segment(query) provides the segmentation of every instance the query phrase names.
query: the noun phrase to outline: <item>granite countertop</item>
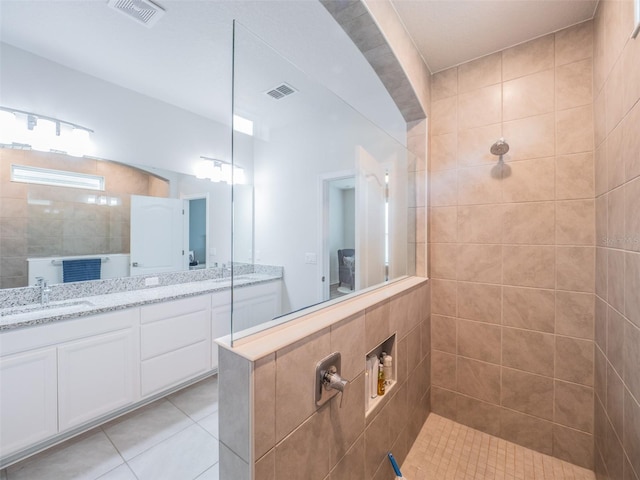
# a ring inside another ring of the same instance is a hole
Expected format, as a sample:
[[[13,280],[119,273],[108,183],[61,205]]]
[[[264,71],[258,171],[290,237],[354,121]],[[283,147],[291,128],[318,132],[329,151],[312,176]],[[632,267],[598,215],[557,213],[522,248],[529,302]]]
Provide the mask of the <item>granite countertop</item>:
[[[50,302],[44,309],[38,304],[16,306],[0,309],[0,331],[4,331],[49,323],[146,305],[230,289],[232,280],[228,278],[206,280],[155,287],[145,289],[91,296],[55,302]],[[281,276],[264,273],[251,273],[234,277],[234,288],[259,284],[282,279]]]

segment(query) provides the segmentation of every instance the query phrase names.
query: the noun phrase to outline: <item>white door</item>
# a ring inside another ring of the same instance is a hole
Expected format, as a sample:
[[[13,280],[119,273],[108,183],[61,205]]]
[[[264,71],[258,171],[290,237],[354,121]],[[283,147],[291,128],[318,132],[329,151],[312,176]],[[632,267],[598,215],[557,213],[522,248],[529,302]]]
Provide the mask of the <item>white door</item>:
[[[188,204],[187,200],[131,195],[131,241],[130,245],[131,265],[131,275],[137,275],[179,271],[188,269],[188,255],[184,255],[188,245],[188,231],[185,227],[185,214]],[[185,235],[187,239],[185,246]]]
[[[385,280],[385,171],[383,166],[362,147],[357,148],[356,201],[356,250],[355,254],[356,274],[355,289],[360,290],[381,283]]]

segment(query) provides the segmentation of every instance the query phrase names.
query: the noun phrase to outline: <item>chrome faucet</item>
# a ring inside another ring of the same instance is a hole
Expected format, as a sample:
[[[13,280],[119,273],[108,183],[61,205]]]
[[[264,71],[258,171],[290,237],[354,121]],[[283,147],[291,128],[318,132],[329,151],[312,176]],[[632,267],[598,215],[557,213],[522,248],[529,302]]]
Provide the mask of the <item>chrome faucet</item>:
[[[40,299],[41,305],[47,305],[49,302],[49,293],[51,292],[51,288],[48,285],[47,281],[42,277],[36,277],[37,282],[36,286],[40,287]]]

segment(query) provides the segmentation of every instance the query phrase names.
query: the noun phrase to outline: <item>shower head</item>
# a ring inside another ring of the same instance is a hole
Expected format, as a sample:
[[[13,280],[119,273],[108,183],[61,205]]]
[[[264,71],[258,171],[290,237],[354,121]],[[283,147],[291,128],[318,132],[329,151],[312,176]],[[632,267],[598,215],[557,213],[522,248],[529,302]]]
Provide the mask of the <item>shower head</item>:
[[[499,156],[506,154],[509,150],[509,146],[507,142],[502,138],[499,140],[491,146],[490,151],[493,154]]]

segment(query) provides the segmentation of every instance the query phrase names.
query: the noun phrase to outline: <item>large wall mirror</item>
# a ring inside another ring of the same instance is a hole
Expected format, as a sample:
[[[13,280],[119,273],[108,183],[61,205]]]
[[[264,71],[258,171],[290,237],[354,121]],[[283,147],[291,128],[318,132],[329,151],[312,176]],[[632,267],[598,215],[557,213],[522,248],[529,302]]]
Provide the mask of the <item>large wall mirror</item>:
[[[28,130],[22,137],[0,139],[0,288],[32,286],[34,276],[46,276],[52,283],[66,282],[59,265],[65,258],[96,257],[103,261],[99,279],[213,268],[230,270],[231,264],[283,266],[283,314],[351,293],[413,272],[411,215],[415,161],[398,140],[405,135],[402,117],[366,61],[319,2],[257,2],[204,2],[163,2],[167,13],[151,28],[141,26],[110,9],[105,2],[2,2],[0,122],[11,121]],[[91,130],[89,150],[78,153],[69,148],[38,143],[28,137],[46,124],[46,117],[61,120],[62,130],[78,126]],[[333,89],[351,88],[359,110],[369,110],[385,128],[380,129],[322,85],[333,82]],[[74,176],[100,185],[93,187],[24,180],[35,172],[37,177]],[[173,262],[154,265],[154,252],[176,247],[180,253]],[[252,33],[254,27],[278,43],[277,48],[304,68],[299,69]],[[184,211],[183,217],[170,224],[171,211]],[[244,19],[250,27],[234,26],[234,18]],[[284,23],[300,27],[282,35]],[[305,32],[304,23],[314,24],[314,31]],[[220,22],[212,25],[212,8]]]

